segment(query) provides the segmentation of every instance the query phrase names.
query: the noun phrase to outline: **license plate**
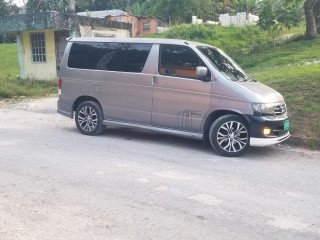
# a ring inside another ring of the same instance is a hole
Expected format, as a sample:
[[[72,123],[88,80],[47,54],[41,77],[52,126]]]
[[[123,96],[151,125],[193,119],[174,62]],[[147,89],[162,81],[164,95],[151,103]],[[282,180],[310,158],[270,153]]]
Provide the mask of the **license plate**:
[[[290,120],[285,120],[284,123],[284,131],[288,131],[289,129],[289,124],[290,126],[289,121]]]

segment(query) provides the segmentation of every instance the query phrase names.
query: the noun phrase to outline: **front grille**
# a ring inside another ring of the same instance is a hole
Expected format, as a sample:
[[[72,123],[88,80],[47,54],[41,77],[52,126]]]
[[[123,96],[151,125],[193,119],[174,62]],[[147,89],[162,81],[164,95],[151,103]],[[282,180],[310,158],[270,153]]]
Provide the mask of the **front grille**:
[[[286,104],[282,104],[280,105],[274,106],[274,112],[275,116],[280,116],[285,115],[287,111],[286,106]]]

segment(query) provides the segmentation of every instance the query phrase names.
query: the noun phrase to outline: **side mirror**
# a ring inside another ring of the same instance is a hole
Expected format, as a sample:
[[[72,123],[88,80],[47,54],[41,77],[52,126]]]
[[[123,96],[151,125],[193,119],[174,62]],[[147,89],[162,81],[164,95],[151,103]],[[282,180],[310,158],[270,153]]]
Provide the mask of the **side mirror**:
[[[198,78],[204,81],[208,81],[207,74],[208,76],[208,71],[207,67],[199,66],[196,69],[196,74]]]

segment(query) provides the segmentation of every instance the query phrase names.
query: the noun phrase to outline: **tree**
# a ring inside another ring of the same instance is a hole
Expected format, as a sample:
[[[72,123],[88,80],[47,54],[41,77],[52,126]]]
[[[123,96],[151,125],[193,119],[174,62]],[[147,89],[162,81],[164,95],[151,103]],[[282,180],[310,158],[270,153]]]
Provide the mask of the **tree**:
[[[302,6],[299,0],[287,0],[279,1],[265,0],[261,2],[261,5],[258,24],[262,29],[267,30],[277,25],[285,27],[289,29],[300,24],[302,17]]]
[[[318,0],[305,0],[304,4],[304,8],[306,23],[306,31],[305,36],[307,39],[311,39],[316,37],[319,32],[319,27],[320,7],[320,1]]]
[[[152,1],[155,2],[155,6],[153,10],[153,15],[156,16],[169,23],[169,25],[180,23],[185,21],[188,17],[192,18],[191,17],[192,0],[162,0],[158,1]]]
[[[28,13],[32,13],[48,11],[68,12],[70,12],[69,4],[69,0],[28,0],[28,1],[26,5],[26,12]]]
[[[236,1],[224,0],[215,0],[214,3],[214,10],[215,14],[235,13],[236,11],[235,5]]]
[[[192,2],[192,6],[191,11],[192,9],[191,15],[194,15],[201,19],[208,20],[212,20],[213,18],[213,11],[212,13],[214,2],[211,0],[193,0]]]
[[[284,2],[279,4],[277,12],[278,15],[277,20],[284,26],[288,29],[290,29],[293,27],[297,26],[301,23],[303,14],[303,9],[302,5],[301,0],[284,0]]]
[[[0,0],[0,16],[10,15],[9,14],[9,7],[7,2],[3,0]]]
[[[2,16],[14,14],[18,14],[19,12],[19,7],[12,2],[12,0],[8,1],[4,0],[0,0],[0,16]]]
[[[256,13],[258,6],[258,0],[236,0],[235,2],[234,0],[234,5],[237,12],[246,12],[247,14],[252,13],[252,14]]]
[[[134,2],[131,7],[131,10],[132,14],[137,15],[135,16],[140,16],[142,15],[141,6],[139,2]]]

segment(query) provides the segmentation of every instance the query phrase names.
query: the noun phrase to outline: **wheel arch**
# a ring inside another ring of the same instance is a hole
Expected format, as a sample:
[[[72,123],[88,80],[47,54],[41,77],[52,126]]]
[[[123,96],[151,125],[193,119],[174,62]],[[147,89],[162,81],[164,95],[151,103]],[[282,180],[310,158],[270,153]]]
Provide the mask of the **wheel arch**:
[[[207,116],[207,117],[205,121],[203,126],[203,130],[204,138],[207,139],[208,139],[208,134],[211,126],[214,121],[216,120],[220,117],[226,115],[230,115],[230,114],[239,116],[244,119],[249,129],[249,121],[247,117],[246,117],[242,114],[238,112],[230,110],[217,110],[212,112]],[[247,130],[250,131],[250,129]]]
[[[73,111],[77,111],[76,110],[80,104],[86,101],[92,101],[97,103],[100,106],[102,113],[103,111],[102,107],[99,101],[95,98],[91,96],[80,96],[82,97],[78,97],[74,103],[72,109]]]

